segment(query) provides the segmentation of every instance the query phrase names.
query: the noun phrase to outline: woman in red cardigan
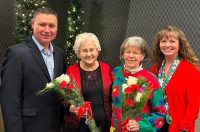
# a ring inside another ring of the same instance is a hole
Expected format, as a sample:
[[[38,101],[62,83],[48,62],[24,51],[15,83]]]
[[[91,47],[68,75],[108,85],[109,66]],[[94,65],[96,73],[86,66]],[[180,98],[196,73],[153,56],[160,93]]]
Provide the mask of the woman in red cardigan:
[[[68,67],[67,70],[67,74],[73,75],[73,79],[81,92],[83,96],[85,101],[87,101],[91,102],[91,105],[94,118],[97,126],[101,132],[108,132],[110,127],[111,117],[111,87],[112,83],[111,74],[111,70],[108,64],[102,62],[97,60],[99,53],[101,49],[98,38],[92,33],[82,33],[76,37],[74,48],[76,55],[81,60],[77,63]],[[85,123],[85,118],[81,118],[80,122],[79,120],[78,122],[77,117],[78,108],[73,105],[68,104],[69,111],[67,112],[65,116],[65,120],[66,122],[64,131],[67,132],[87,132],[89,131],[88,127]]]
[[[164,94],[165,94],[167,113],[166,120],[167,124],[163,127],[162,131],[177,132],[194,132],[195,123],[195,119],[197,119],[199,110],[199,102],[200,82],[199,84],[200,78],[200,73],[199,75],[200,67],[200,62],[199,60],[193,51],[190,45],[188,40],[183,32],[178,28],[174,26],[167,26],[158,32],[153,42],[153,59],[155,63],[151,69],[151,71],[157,75],[160,84]]]

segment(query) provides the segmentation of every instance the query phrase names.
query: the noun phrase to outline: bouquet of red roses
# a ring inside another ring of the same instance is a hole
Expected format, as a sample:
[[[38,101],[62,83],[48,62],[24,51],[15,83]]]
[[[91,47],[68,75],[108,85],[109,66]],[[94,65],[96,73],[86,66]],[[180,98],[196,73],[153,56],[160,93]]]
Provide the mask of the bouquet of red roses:
[[[78,117],[80,120],[80,117],[85,115],[86,119],[86,122],[91,132],[97,132],[99,131],[97,127],[93,118],[92,112],[90,104],[90,102],[85,102],[83,98],[80,93],[80,92],[71,78],[66,74],[62,74],[62,75],[58,77],[51,82],[46,84],[46,87],[38,92],[37,94],[41,95],[51,91],[55,91],[57,93],[62,97],[64,98],[64,100],[72,105],[74,105],[77,107],[79,107],[78,113]]]
[[[125,126],[124,130],[126,130],[126,125],[129,119],[134,119],[139,116],[142,112],[147,102],[152,91],[152,86],[147,82],[145,77],[137,77],[139,78],[128,76],[130,77],[126,78],[126,84],[123,84],[122,86],[123,90],[122,105],[122,116],[124,120],[122,123],[122,126]]]

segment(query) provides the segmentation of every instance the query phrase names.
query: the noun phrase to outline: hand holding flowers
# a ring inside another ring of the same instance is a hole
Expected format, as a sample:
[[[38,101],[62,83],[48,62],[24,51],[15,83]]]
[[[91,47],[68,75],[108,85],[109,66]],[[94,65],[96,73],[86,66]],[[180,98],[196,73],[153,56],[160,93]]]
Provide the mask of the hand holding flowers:
[[[137,121],[135,120],[131,120],[133,119],[129,120],[126,127],[128,128],[126,130],[137,132],[139,131],[139,125]]]
[[[39,95],[44,94],[48,92],[53,91],[57,93],[67,102],[73,106],[75,107],[73,108],[78,108],[77,113],[78,118],[85,117],[87,122],[87,124],[91,132],[98,132],[98,129],[93,118],[92,112],[90,104],[90,102],[85,102],[83,98],[80,93],[80,92],[71,78],[71,77],[66,74],[62,74],[62,75],[58,77],[51,82],[46,84],[46,87],[38,92]]]

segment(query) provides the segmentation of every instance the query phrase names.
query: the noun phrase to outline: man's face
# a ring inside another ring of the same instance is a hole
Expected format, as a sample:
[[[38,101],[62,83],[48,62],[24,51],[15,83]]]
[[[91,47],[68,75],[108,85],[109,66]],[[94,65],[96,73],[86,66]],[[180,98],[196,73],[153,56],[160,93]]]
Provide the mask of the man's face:
[[[49,46],[50,42],[55,39],[55,38],[57,34],[57,17],[55,15],[49,14],[45,14],[39,13],[41,14],[38,14],[32,22],[32,24],[33,34],[39,43],[45,47]]]

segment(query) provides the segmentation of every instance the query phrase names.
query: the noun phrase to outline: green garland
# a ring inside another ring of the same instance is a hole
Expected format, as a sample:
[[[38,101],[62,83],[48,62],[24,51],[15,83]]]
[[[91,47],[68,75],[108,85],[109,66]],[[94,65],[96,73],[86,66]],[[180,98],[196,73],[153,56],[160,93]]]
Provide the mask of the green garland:
[[[66,36],[66,47],[65,45],[66,50],[67,60],[67,64],[70,65],[77,62],[78,60],[78,59],[74,52],[73,47],[75,39],[78,34],[82,33],[83,29],[84,23],[82,18],[84,11],[81,10],[82,6],[79,0],[72,0],[71,4],[68,11],[67,26],[66,24],[67,29]]]
[[[33,16],[34,11],[38,8],[45,6],[47,6],[47,1],[45,0],[34,0],[36,1],[30,0],[16,0],[16,23],[14,35],[14,41],[17,43],[23,42],[25,40],[32,34],[31,21],[31,20]]]

